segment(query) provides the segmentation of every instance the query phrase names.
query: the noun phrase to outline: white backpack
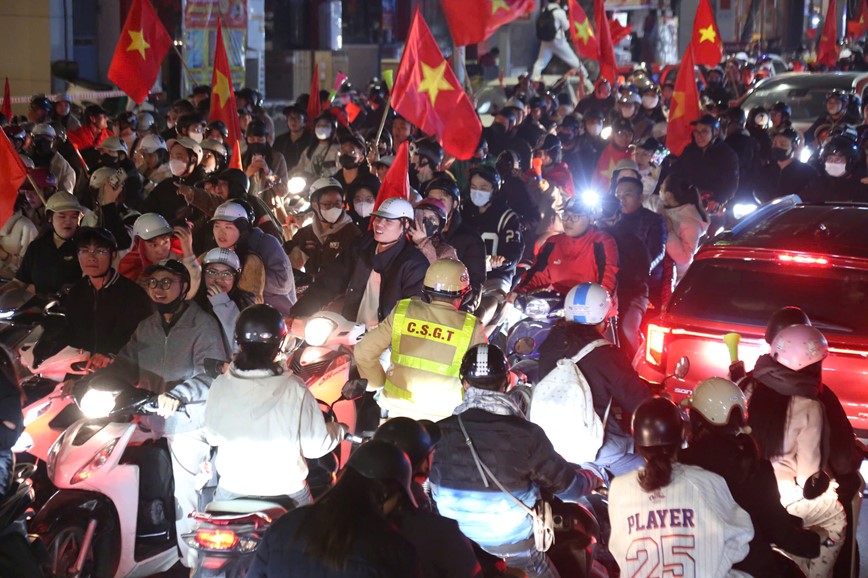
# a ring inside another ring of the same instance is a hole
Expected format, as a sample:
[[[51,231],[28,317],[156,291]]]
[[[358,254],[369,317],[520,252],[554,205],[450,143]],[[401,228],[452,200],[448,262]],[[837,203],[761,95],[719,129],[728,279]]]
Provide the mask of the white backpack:
[[[602,421],[595,412],[591,390],[587,380],[576,363],[596,348],[611,344],[604,339],[598,339],[585,346],[574,357],[560,359],[555,368],[534,386],[528,419],[542,428],[558,453],[571,463],[580,464],[593,461],[603,443],[605,425],[611,406],[611,400]]]

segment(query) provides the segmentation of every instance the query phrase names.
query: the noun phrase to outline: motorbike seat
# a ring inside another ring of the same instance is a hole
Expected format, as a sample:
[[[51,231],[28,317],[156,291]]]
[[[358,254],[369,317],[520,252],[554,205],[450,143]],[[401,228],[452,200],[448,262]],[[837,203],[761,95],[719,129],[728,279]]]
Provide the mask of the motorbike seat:
[[[240,498],[240,499],[217,501],[212,502],[206,506],[205,512],[215,517],[224,516],[233,516],[255,514],[261,513],[272,519],[279,518],[282,514],[286,513],[286,508],[274,502],[254,499]]]

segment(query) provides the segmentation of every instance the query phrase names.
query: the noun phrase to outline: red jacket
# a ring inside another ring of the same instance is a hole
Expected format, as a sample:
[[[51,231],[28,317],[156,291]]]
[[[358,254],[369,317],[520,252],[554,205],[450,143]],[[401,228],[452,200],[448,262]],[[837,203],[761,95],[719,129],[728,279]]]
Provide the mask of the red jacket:
[[[611,187],[612,174],[616,165],[622,160],[630,159],[631,157],[629,150],[621,150],[617,148],[610,142],[603,150],[598,160],[592,180],[594,187],[601,193],[609,191]]]
[[[118,271],[120,275],[138,283],[143,275],[146,268],[153,264],[145,258],[144,253],[141,249],[141,245],[144,241],[140,238],[136,237],[132,249],[122,258],[118,264]],[[177,238],[173,236],[171,242],[170,258],[182,260],[183,258],[180,242]]]
[[[614,238],[592,226],[584,235],[574,238],[561,233],[552,237],[543,246],[536,258],[533,265],[516,288],[518,292],[527,292],[552,286],[559,294],[566,295],[573,286],[586,282],[600,283],[614,298],[616,286],[616,275],[618,271],[618,257],[617,246]]]
[[[82,151],[86,149],[98,146],[104,140],[112,135],[108,130],[104,129],[99,133],[95,135],[89,126],[83,126],[68,133],[67,138],[73,144],[77,150]]]

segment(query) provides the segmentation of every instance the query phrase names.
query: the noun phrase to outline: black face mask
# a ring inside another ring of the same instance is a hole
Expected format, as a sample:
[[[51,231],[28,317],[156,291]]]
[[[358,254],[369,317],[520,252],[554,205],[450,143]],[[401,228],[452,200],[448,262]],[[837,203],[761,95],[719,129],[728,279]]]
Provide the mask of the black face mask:
[[[565,144],[571,142],[572,138],[573,138],[571,134],[567,133],[557,133],[557,136],[560,141]]]
[[[775,161],[779,162],[784,161],[790,158],[790,153],[789,149],[774,147],[771,150],[771,158]]]
[[[104,167],[115,168],[118,163],[118,158],[110,155],[104,154],[100,154],[100,165]]]
[[[426,236],[430,238],[434,236],[438,232],[439,228],[438,224],[430,220],[426,219],[422,223],[426,232]]]
[[[358,168],[359,164],[353,156],[345,154],[340,154],[338,158],[340,165],[345,169],[351,169]]]
[[[53,143],[51,140],[43,139],[38,139],[34,142],[33,149],[33,153],[34,157],[41,158],[48,158],[53,156],[54,152],[53,147]]]
[[[494,135],[500,136],[505,135],[507,131],[506,127],[499,123],[495,123],[491,125],[491,130]]]

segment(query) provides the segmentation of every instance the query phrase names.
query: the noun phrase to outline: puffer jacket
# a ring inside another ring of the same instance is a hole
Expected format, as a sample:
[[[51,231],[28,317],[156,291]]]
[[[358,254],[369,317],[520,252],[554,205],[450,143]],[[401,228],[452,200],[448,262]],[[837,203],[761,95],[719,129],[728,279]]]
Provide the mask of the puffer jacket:
[[[257,255],[262,261],[265,268],[266,278],[264,293],[264,302],[284,314],[289,314],[290,310],[297,300],[293,273],[289,258],[276,238],[267,234],[258,228],[252,228],[243,241],[244,248],[239,247],[240,254],[249,251]]]
[[[739,180],[739,165],[737,155],[726,143],[719,139],[715,139],[705,150],[701,149],[693,142],[687,145],[681,155],[675,162],[672,171],[680,175],[700,190],[704,194],[708,193],[715,202],[724,203],[733,197],[738,188]]]

